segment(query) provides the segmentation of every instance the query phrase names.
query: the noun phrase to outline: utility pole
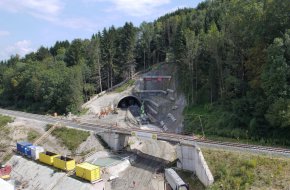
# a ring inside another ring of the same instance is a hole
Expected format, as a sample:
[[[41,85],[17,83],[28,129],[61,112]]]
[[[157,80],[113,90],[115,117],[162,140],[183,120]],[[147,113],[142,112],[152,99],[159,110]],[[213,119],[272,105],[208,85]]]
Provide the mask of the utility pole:
[[[205,135],[202,123],[201,116],[202,115],[198,115],[201,127],[202,129],[203,137],[204,139]]]

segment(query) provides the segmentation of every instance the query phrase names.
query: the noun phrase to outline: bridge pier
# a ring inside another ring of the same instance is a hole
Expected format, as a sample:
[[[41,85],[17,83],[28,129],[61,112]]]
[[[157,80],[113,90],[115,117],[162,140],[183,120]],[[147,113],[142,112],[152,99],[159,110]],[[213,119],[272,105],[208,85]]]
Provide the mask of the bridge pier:
[[[111,133],[105,132],[98,135],[102,136],[101,137],[108,145],[112,150],[117,151],[122,149],[128,145],[128,135],[126,135],[118,134],[113,132]]]
[[[200,148],[192,143],[180,143],[182,144],[178,145],[176,149],[178,158],[177,167],[186,170],[194,172],[195,174],[199,179],[206,187],[212,184],[214,181],[211,171],[210,171],[201,151]]]

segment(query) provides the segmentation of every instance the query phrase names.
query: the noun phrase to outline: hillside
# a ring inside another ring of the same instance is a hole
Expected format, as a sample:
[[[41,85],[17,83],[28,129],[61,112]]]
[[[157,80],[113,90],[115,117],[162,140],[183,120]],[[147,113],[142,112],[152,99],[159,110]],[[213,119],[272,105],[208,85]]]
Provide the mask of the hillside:
[[[24,110],[32,112],[51,113],[56,112],[62,114],[70,112],[79,113],[83,102],[89,100],[91,96],[111,87],[119,82],[131,77],[137,70],[147,69],[158,63],[166,61],[176,64],[179,77],[179,88],[185,95],[188,105],[184,112],[186,132],[200,134],[258,141],[262,143],[285,145],[289,147],[290,125],[289,65],[290,61],[290,23],[289,19],[290,1],[280,0],[252,0],[248,1],[240,0],[229,1],[219,0],[203,1],[196,9],[183,9],[163,16],[151,23],[143,22],[138,28],[131,23],[126,23],[121,27],[114,27],[106,28],[92,35],[92,39],[76,39],[71,42],[66,41],[56,42],[54,46],[49,48],[41,47],[35,52],[28,54],[23,58],[16,56],[0,64],[0,106]]]

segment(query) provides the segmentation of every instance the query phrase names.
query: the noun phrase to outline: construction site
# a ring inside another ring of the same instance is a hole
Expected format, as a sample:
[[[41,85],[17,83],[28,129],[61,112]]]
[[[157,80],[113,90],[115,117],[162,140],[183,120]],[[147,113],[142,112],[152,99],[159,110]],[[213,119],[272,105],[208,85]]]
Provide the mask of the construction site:
[[[216,141],[183,134],[183,119],[182,112],[186,105],[185,97],[179,92],[173,64],[163,63],[146,72],[136,74],[113,88],[96,95],[83,105],[83,113],[79,115],[68,114],[63,116],[56,113],[49,115],[42,115],[4,109],[0,109],[0,159],[1,163],[0,174],[0,189],[11,190],[111,190],[125,190],[129,189],[148,190],[164,190],[177,189],[182,190],[195,189],[199,190],[210,189],[228,189],[229,180],[233,180],[232,175],[241,180],[237,174],[245,171],[245,175],[252,178],[243,178],[245,185],[251,180],[253,189],[263,189],[271,179],[270,189],[289,189],[289,149],[278,147],[271,147],[239,143]],[[235,187],[239,187],[239,181],[237,183]],[[269,178],[269,173],[274,173]]]
[[[176,87],[176,77],[173,73],[175,68],[169,64],[161,64],[147,73],[136,73],[130,81],[134,81],[132,85],[127,85],[128,81],[116,86],[112,89],[97,95],[82,106],[86,113],[78,116],[70,114],[66,116],[49,116],[59,122],[50,122],[46,120],[30,118],[25,116],[13,117],[13,121],[6,126],[8,135],[0,140],[1,146],[0,157],[7,175],[2,175],[4,182],[11,185],[11,189],[67,190],[93,189],[98,190],[151,189],[174,189],[171,177],[179,180],[180,189],[188,189],[188,187],[176,173],[169,172],[166,168],[172,167],[176,170],[185,170],[190,172],[192,176],[197,176],[204,187],[213,183],[213,179],[200,150],[195,144],[180,144],[179,140],[175,141],[169,140],[165,141],[157,140],[157,136],[154,131],[162,133],[182,133],[183,129],[182,123],[183,119],[182,112],[187,103]],[[123,135],[100,128],[96,131],[81,129],[72,129],[73,125],[64,122],[94,124],[100,126],[112,126],[120,130],[138,131],[131,134]],[[66,138],[70,138],[68,144],[64,142],[62,134],[65,129],[78,131],[75,136],[64,132]],[[92,173],[93,167],[96,173],[95,177],[90,173],[88,178],[85,174],[79,174],[81,169],[85,167]],[[72,148],[69,143],[74,141],[81,133],[85,134],[83,139]],[[38,156],[33,156],[26,151],[37,152]],[[23,151],[17,146],[24,146]]]

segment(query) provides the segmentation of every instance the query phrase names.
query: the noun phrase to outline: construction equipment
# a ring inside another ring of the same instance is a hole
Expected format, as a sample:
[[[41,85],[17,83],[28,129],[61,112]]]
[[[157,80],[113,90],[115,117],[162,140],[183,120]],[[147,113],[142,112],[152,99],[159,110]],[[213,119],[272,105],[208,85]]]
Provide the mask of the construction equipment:
[[[54,161],[54,158],[62,156],[60,155],[52,152],[46,151],[44,152],[39,153],[39,161],[48,165],[53,165]]]
[[[75,169],[75,164],[76,166],[75,160],[65,156],[62,156],[58,157],[54,157],[53,164],[53,166],[62,170],[66,171],[70,171]]]
[[[58,181],[54,184],[53,184],[46,189],[50,190],[53,190],[57,185],[58,184],[65,179],[66,176],[71,176],[75,174],[76,172],[75,168],[74,170],[67,171],[62,177],[58,179]],[[84,160],[92,155],[98,151],[96,150],[93,151],[85,155],[83,159],[79,159],[74,162],[79,163],[80,163],[84,161]],[[84,177],[83,179],[85,179]]]
[[[98,166],[93,165],[89,163],[83,162],[85,163],[83,163],[76,165],[76,176],[84,179],[91,182],[92,183],[96,182],[100,180],[101,180],[100,167]]]
[[[175,189],[182,190],[189,190],[189,187],[188,186],[179,176],[172,168],[169,168],[165,169],[165,178],[167,182],[170,186],[171,188],[175,190]]]
[[[9,180],[10,178],[10,174],[12,170],[12,167],[9,165],[5,165],[5,166],[1,164],[0,167],[0,178],[4,180]]]
[[[8,179],[10,178],[10,174],[12,170],[12,167],[9,165],[5,165],[5,166],[1,164],[0,167],[0,178],[3,179]],[[52,133],[54,129],[58,126],[58,123],[57,123],[51,127],[46,133],[36,140],[33,144],[36,145],[41,142]],[[3,154],[1,159],[0,157],[0,160],[5,158],[11,154],[13,153],[13,147],[12,147],[8,149],[4,155]]]

